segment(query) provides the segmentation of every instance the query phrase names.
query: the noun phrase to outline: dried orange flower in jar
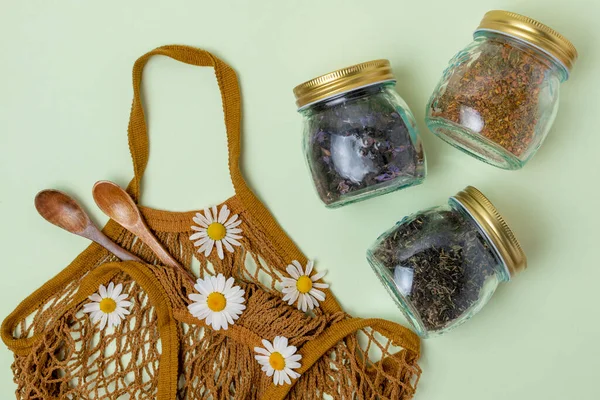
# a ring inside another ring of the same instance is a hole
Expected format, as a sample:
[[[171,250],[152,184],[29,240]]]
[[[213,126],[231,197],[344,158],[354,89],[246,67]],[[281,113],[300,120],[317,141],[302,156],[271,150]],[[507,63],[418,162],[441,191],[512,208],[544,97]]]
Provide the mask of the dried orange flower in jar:
[[[490,164],[507,169],[519,169],[534,155],[549,131],[557,111],[559,87],[560,83],[566,80],[577,56],[576,48],[565,38],[550,28],[530,18],[504,11],[491,11],[485,15],[474,35],[474,40],[469,46],[454,57],[434,93],[427,108],[426,124],[435,134],[456,147]]]

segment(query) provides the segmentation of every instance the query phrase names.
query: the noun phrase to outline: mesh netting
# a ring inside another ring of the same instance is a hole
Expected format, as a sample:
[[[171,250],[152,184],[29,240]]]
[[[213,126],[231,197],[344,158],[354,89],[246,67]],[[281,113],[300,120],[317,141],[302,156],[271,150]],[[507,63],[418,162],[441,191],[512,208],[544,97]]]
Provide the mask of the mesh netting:
[[[221,273],[235,278],[245,291],[247,308],[229,331],[215,332],[188,313],[188,295],[195,289],[178,271],[158,265],[155,255],[131,234],[115,225],[106,231],[119,244],[144,259],[149,264],[137,266],[150,270],[164,297],[152,301],[144,288],[128,272],[116,270],[107,276],[108,280],[94,284],[122,283],[132,302],[131,313],[117,328],[100,330],[82,310],[88,293],[77,301],[82,282],[97,268],[116,259],[97,246],[89,247],[69,268],[78,272],[52,293],[44,293],[44,301],[13,325],[13,336],[21,341],[32,340],[27,349],[15,350],[13,369],[18,399],[158,399],[161,368],[164,368],[162,323],[156,307],[169,310],[168,315],[175,321],[177,343],[177,399],[260,399],[268,395],[273,380],[263,373],[254,357],[253,347],[264,338],[270,340],[279,335],[289,338],[290,343],[301,350],[325,336],[350,317],[341,311],[330,313],[317,309],[309,315],[281,301],[281,277],[286,276],[285,267],[291,260],[285,260],[234,197],[226,204],[243,219],[242,247],[220,259],[211,256],[207,259],[195,250],[189,239],[192,214],[144,211],[148,222],[158,238],[179,262],[201,277]],[[401,348],[386,336],[389,330],[365,327],[327,346],[308,370],[304,371],[287,394],[289,399],[408,399],[413,395],[420,373],[416,352]]]

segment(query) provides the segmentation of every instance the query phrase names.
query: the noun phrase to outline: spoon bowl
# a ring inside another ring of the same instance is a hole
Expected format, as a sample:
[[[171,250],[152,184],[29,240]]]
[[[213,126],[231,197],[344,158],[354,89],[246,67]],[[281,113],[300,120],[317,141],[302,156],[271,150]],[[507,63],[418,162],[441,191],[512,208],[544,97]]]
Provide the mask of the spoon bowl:
[[[40,215],[49,222],[65,230],[75,233],[83,233],[91,221],[79,204],[71,197],[60,191],[52,189],[40,191],[36,196],[34,203],[37,210]]]
[[[125,227],[135,225],[141,218],[141,213],[129,195],[120,187],[114,183],[109,181],[98,181],[93,188],[93,195],[97,205],[103,212]]]

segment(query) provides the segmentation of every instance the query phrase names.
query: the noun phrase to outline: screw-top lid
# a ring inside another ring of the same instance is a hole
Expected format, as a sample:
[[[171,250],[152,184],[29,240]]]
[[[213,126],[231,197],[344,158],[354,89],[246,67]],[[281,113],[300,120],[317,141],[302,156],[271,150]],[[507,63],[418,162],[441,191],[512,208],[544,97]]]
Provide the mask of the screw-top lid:
[[[462,191],[458,193],[453,197],[476,221],[487,237],[494,246],[501,258],[509,273],[511,278],[526,268],[527,264],[526,256],[514,234],[492,203],[478,190],[471,186],[469,186]]]
[[[333,96],[358,88],[385,81],[394,81],[395,79],[392,73],[390,62],[385,59],[366,62],[331,72],[308,81],[296,86],[293,90],[298,108],[302,108],[306,106]]]
[[[490,31],[508,35],[527,42],[545,52],[554,58],[570,72],[578,56],[577,50],[572,43],[559,33],[551,28],[535,20],[522,15],[506,11],[494,10],[486,13],[476,31]]]

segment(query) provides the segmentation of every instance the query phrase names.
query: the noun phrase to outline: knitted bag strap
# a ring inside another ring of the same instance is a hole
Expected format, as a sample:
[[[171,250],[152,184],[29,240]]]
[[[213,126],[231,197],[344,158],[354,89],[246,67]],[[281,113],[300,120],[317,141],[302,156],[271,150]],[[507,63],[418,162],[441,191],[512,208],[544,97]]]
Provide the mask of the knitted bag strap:
[[[269,241],[286,260],[297,260],[305,265],[308,260],[279,225],[267,209],[249,188],[243,176],[240,168],[241,138],[240,132],[241,126],[241,111],[240,92],[236,75],[231,67],[207,51],[191,47],[178,45],[169,45],[157,48],[141,56],[135,63],[133,69],[133,87],[134,95],[128,131],[129,144],[134,166],[134,177],[128,187],[128,191],[135,200],[139,202],[141,191],[141,181],[149,159],[149,138],[145,119],[140,90],[143,70],[149,59],[155,55],[162,55],[192,65],[213,67],[221,93],[227,137],[229,163],[229,171],[236,195],[246,209],[253,217],[254,222],[261,227],[261,231],[267,236]],[[322,309],[330,313],[338,312],[342,310],[334,295],[326,288],[326,299],[321,305]]]

